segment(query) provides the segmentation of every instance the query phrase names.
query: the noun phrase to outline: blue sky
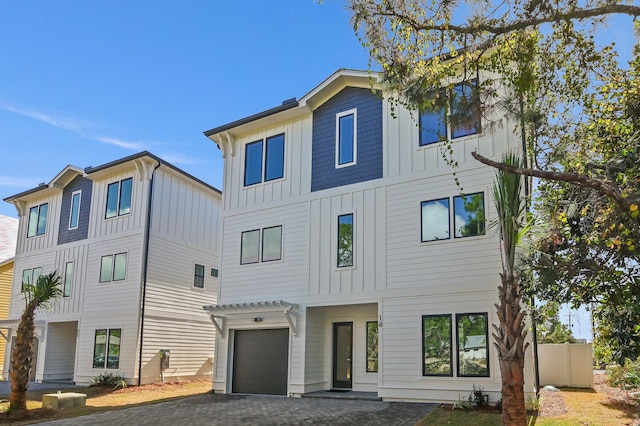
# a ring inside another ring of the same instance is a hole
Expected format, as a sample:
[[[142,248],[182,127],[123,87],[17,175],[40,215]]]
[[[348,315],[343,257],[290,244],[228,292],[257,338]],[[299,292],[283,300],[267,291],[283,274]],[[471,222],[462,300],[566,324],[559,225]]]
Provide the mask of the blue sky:
[[[349,13],[341,1],[327,0],[321,4],[312,0],[242,1],[134,1],[87,2],[62,0],[54,2],[41,0],[26,2],[1,2],[0,7],[0,144],[2,155],[0,166],[0,199],[49,181],[68,164],[84,167],[95,166],[144,150],[148,150],[210,184],[222,189],[222,158],[216,146],[202,135],[203,131],[278,105],[285,99],[302,96],[339,68],[367,69],[369,57],[353,32]],[[15,207],[0,201],[0,214],[17,217]]]
[[[175,1],[104,1],[34,0],[29,2],[3,1],[0,5],[0,199],[49,181],[68,164],[81,167],[96,166],[146,149],[222,190],[222,158],[216,146],[202,135],[203,131],[278,105],[285,99],[301,97],[339,68],[367,69],[369,57],[353,32],[348,11],[341,0],[326,0],[321,4],[313,0]],[[622,50],[629,51],[632,39],[630,20],[623,25],[610,25],[605,32],[608,38],[623,43]],[[582,337],[591,336],[588,321],[582,320],[578,327],[574,319],[574,332]],[[17,217],[15,207],[0,201],[0,214]],[[564,311],[561,321],[568,322]]]

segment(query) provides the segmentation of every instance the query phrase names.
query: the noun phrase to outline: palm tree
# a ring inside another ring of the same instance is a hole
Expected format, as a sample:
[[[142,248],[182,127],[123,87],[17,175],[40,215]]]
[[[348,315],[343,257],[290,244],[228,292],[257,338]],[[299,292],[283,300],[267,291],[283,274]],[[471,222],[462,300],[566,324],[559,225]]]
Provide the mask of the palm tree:
[[[61,278],[56,271],[49,274],[38,277],[35,283],[23,283],[23,290],[26,306],[17,329],[15,344],[12,352],[11,363],[11,387],[10,410],[26,410],[26,394],[28,387],[29,373],[32,367],[33,361],[32,350],[34,334],[34,319],[36,310],[40,307],[46,307],[58,299],[61,295]]]
[[[502,416],[504,425],[527,425],[524,392],[524,355],[529,344],[525,343],[526,331],[524,321],[525,312],[521,305],[522,294],[518,277],[515,271],[516,253],[516,246],[525,228],[521,223],[525,210],[525,201],[521,196],[522,176],[498,170],[493,190],[494,201],[498,216],[496,222],[502,243],[501,248],[502,271],[500,275],[502,284],[498,288],[500,305],[496,304],[499,326],[494,325],[493,339],[498,351],[502,382]],[[519,156],[513,153],[506,153],[503,157],[503,163],[516,167],[522,167],[522,162]]]

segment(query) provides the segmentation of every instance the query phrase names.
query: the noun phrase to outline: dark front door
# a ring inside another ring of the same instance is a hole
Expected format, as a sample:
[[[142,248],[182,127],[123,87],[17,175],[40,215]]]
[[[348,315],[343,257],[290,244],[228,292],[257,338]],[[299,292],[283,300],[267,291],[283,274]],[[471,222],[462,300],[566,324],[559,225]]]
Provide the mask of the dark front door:
[[[352,345],[353,341],[353,322],[333,323],[333,388],[340,389],[352,389],[352,357],[353,349]]]
[[[232,392],[237,393],[283,395],[287,395],[288,371],[288,361],[289,329],[262,329],[258,330],[235,330],[234,337]]]

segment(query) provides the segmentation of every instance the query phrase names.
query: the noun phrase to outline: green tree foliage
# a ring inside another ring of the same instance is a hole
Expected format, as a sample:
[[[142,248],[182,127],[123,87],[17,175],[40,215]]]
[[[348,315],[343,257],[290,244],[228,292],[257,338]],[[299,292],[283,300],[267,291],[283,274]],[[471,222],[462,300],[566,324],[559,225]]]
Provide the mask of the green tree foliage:
[[[538,343],[556,344],[569,343],[575,343],[576,340],[572,333],[571,329],[566,325],[561,323],[559,315],[559,303],[551,301],[545,304],[537,310],[536,320],[537,326],[537,339]]]
[[[16,337],[11,359],[11,387],[10,410],[26,410],[26,394],[28,387],[29,373],[33,366],[32,346],[34,337],[34,317],[38,308],[47,307],[62,295],[62,280],[56,271],[46,275],[40,276],[34,284],[28,283],[23,283],[23,294],[25,298],[26,305],[17,329]]]

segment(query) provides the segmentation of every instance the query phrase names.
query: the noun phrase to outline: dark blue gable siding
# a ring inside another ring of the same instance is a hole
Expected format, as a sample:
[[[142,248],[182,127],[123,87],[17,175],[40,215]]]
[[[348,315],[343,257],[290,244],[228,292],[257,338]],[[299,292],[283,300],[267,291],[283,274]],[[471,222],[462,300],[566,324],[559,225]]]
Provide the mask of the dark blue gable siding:
[[[347,87],[341,91],[314,111],[313,116],[312,159],[312,171],[311,190],[316,191],[355,183],[380,178],[382,177],[383,165],[382,100],[372,93],[370,89]],[[355,165],[336,169],[336,114],[355,108],[357,109],[357,156]]]
[[[92,181],[81,176],[77,176],[64,188],[61,208],[58,239],[58,244],[62,244],[80,240],[87,238],[88,232],[92,191]],[[72,194],[78,190],[82,191],[81,196],[78,227],[75,229],[69,229],[69,224]]]

